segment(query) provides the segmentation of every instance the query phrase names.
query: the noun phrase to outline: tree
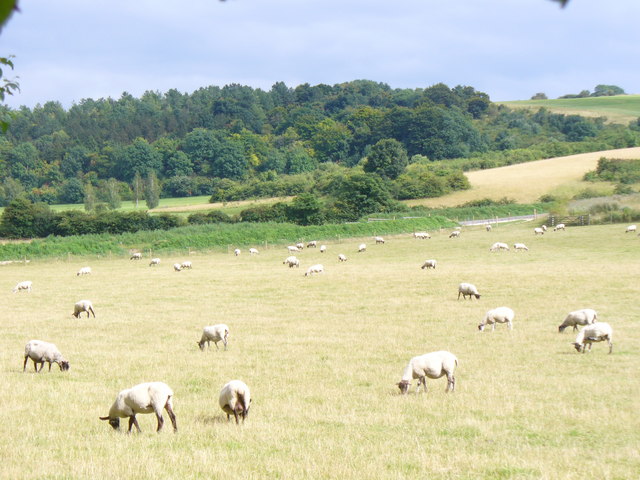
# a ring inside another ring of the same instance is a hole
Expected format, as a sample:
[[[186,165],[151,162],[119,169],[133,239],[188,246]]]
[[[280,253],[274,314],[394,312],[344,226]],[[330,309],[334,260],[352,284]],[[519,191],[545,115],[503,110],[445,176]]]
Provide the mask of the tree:
[[[390,211],[396,204],[385,182],[381,177],[361,173],[357,173],[344,177],[338,177],[335,182],[332,188],[336,200],[333,206],[332,212],[338,219],[350,221],[356,221],[364,215],[377,212],[383,212]]]
[[[548,98],[546,94],[542,92],[538,92],[540,93],[537,93],[531,97],[531,100],[547,100]]]
[[[61,188],[60,195],[59,194],[60,199],[63,203],[76,204],[83,202],[84,198],[84,187],[81,181],[77,178],[70,178],[64,182]]]
[[[15,91],[19,91],[19,84],[14,80],[3,78],[3,71],[2,66],[6,66],[13,69],[14,65],[12,60],[13,56],[9,56],[7,57],[0,57],[0,79],[2,82],[0,85],[0,103],[4,103],[6,95],[13,95]],[[4,23],[14,8],[17,8],[17,2],[10,2],[4,1],[0,8],[0,22]],[[10,122],[10,114],[4,110],[0,112],[0,130],[5,134],[7,130]]]
[[[597,97],[602,96],[625,95],[625,91],[621,87],[614,85],[601,85],[596,86],[592,95],[590,96]]]
[[[403,173],[408,163],[408,158],[407,153],[402,144],[398,140],[388,138],[379,141],[372,147],[370,152],[364,165],[365,172],[376,173],[383,177],[394,179]]]
[[[322,214],[322,203],[313,194],[307,193],[303,193],[294,198],[294,200],[286,207],[287,218],[291,221],[299,225],[307,226],[308,225],[319,225],[324,222],[324,218]]]
[[[143,186],[142,179],[139,173],[137,171],[134,176],[133,183],[132,187],[133,187],[134,196],[135,200],[135,207],[138,208],[139,204],[139,200],[141,196],[143,190]]]
[[[84,187],[84,207],[85,211],[89,212],[94,210],[96,203],[96,199],[95,192],[93,186],[90,182],[87,182]]]
[[[106,184],[106,198],[108,206],[113,210],[118,209],[121,205],[121,200],[118,183],[115,178],[109,178]]]
[[[150,209],[157,207],[159,203],[161,187],[156,175],[153,171],[150,171],[147,176],[145,183],[144,195],[147,206]]]

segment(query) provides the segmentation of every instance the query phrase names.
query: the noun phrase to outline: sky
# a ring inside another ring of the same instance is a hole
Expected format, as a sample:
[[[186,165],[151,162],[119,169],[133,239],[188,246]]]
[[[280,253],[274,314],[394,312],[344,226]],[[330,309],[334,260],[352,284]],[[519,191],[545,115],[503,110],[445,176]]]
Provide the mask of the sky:
[[[359,79],[385,83],[392,88],[425,88],[441,82],[450,86],[465,85],[487,93],[493,101],[524,100],[541,91],[551,98],[593,89],[599,84],[618,85],[628,93],[640,93],[640,0],[571,0],[566,9],[549,0],[228,0],[224,2],[213,0],[20,0],[19,8],[0,33],[0,57],[13,56],[14,70],[3,69],[4,78],[17,79],[21,91],[4,99],[11,108],[30,107],[56,100],[66,109],[86,98],[120,98],[124,91],[138,98],[146,91],[165,92],[173,88],[185,94],[210,85],[242,84],[268,91],[274,83],[281,81],[292,88],[303,83],[332,85]]]

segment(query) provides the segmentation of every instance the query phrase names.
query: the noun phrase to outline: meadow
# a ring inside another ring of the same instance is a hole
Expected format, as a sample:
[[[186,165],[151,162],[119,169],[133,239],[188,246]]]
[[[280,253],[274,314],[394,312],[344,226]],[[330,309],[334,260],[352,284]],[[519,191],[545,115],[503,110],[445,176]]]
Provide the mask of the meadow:
[[[497,224],[490,233],[480,227],[463,229],[460,239],[448,239],[449,230],[431,231],[432,240],[415,240],[409,233],[387,237],[385,245],[374,245],[371,236],[327,242],[327,254],[309,248],[299,254],[301,269],[290,269],[281,264],[287,253],[283,246],[273,246],[254,256],[214,252],[190,255],[194,270],[173,273],[171,265],[187,258],[167,255],[158,267],[148,267],[149,259],[75,257],[1,266],[2,334],[0,338],[0,377],[3,387],[0,478],[84,478],[158,479],[162,478],[521,479],[634,479],[640,470],[640,382],[640,310],[638,280],[640,273],[640,238],[618,225],[578,227],[534,237],[532,223]],[[97,417],[106,415],[118,391],[142,382],[158,380],[172,386],[179,431],[172,433],[167,417],[164,431],[156,435],[154,415],[138,415],[142,434],[115,432]],[[459,357],[455,393],[445,394],[446,379],[428,380],[429,393],[400,395],[396,385],[411,356],[443,349]],[[592,308],[615,329],[613,355],[604,344],[595,344],[591,354],[579,354],[571,346],[576,334],[556,329],[570,310]],[[244,426],[229,423],[217,403],[219,388],[233,378],[243,379],[252,390],[253,404]],[[71,363],[71,370],[34,373],[31,362],[22,373],[23,347],[31,338],[54,342]],[[227,322],[231,331],[228,350],[199,351],[197,345],[203,326]],[[516,311],[513,332],[500,325],[494,331],[479,332],[477,326],[487,309],[507,305]],[[98,318],[71,318],[75,301],[92,299]],[[464,281],[474,283],[482,295],[481,300],[457,300],[457,284]],[[494,241],[527,243],[529,252],[488,252]],[[33,280],[33,292],[12,294],[11,289],[20,280]],[[326,267],[323,275],[304,277],[305,268],[321,261]],[[439,260],[436,270],[419,269],[427,257]],[[77,269],[90,265],[94,274],[78,278]],[[369,245],[366,253],[355,253],[362,240]],[[350,260],[339,264],[337,254],[344,253]]]

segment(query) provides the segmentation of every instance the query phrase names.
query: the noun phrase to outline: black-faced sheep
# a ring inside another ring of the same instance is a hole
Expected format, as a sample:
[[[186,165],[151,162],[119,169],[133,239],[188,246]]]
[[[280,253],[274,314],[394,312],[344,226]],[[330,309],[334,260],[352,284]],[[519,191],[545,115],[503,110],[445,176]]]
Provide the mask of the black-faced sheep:
[[[492,325],[492,331],[496,330],[495,329],[495,325],[498,323],[506,323],[509,329],[512,330],[513,328],[513,321],[515,316],[514,312],[511,308],[507,307],[498,307],[487,312],[482,322],[478,326],[479,331],[483,331],[486,325]]]
[[[142,253],[136,252],[134,253],[132,253],[130,257],[130,260],[141,260],[142,258]]]
[[[161,263],[161,259],[159,258],[152,258],[149,264],[149,266],[156,266],[160,264]]]
[[[612,328],[608,323],[602,322],[597,322],[586,326],[579,332],[573,345],[579,353],[580,352],[585,353],[588,347],[589,352],[591,351],[592,343],[604,341],[607,341],[609,345],[609,354],[611,354],[613,349],[612,334]]]
[[[227,415],[228,422],[230,419],[230,415],[233,415],[237,425],[239,422],[239,418],[242,418],[243,423],[248,415],[251,404],[251,398],[250,391],[247,385],[240,380],[232,380],[223,386],[220,392],[219,399],[219,404],[221,408]]]
[[[32,281],[20,281],[12,290],[12,292],[15,293],[19,291],[24,291],[31,292],[32,290]]]
[[[460,237],[461,232],[459,231],[461,230],[455,230],[450,233],[449,238],[456,238]]]
[[[580,309],[582,310],[571,311],[566,317],[562,323],[558,328],[559,333],[562,333],[565,329],[569,327],[573,327],[573,331],[578,330],[578,325],[587,325],[595,323],[597,320],[597,312],[592,309]]]
[[[514,246],[514,251],[518,252],[519,251],[527,251],[529,250],[527,246],[523,243],[515,243]]]
[[[76,275],[79,276],[85,275],[89,275],[93,272],[92,271],[91,267],[86,266],[79,269]]]
[[[424,385],[425,392],[427,391],[426,378],[436,379],[446,375],[447,377],[447,383],[446,392],[454,391],[455,387],[455,379],[454,374],[458,361],[455,355],[447,351],[437,351],[414,357],[410,361],[404,371],[401,381],[397,385],[403,395],[407,393],[413,379],[418,379],[416,393],[419,393],[420,385]]]
[[[382,238],[384,237],[376,236],[374,239],[376,244],[384,244],[385,242],[386,241]]]
[[[81,312],[86,312],[89,319],[92,313],[95,319],[95,313],[93,309],[92,302],[88,300],[82,300],[77,302],[76,302],[74,306],[74,310],[72,314],[75,318],[80,318]]]
[[[69,363],[63,356],[56,346],[55,344],[37,340],[30,340],[25,346],[23,373],[26,369],[26,365],[29,358],[34,362],[34,368],[36,372],[40,372],[47,361],[49,365],[49,371],[51,371],[52,363],[57,363],[61,371],[67,371],[70,367]],[[40,369],[36,368],[40,363]]]
[[[299,268],[300,264],[300,263],[296,256],[288,256],[283,262],[283,264],[287,265],[291,268],[295,267]]]
[[[468,295],[471,300],[474,295],[478,299],[480,299],[480,295],[477,289],[473,284],[467,283],[460,283],[458,287],[458,301],[461,294],[465,300]]]
[[[358,246],[358,253],[361,253],[366,251],[366,244],[363,243]]]
[[[636,232],[637,227],[634,223],[634,225],[630,225],[626,227],[625,233],[634,232]]]
[[[421,269],[435,269],[437,265],[437,261],[434,259],[428,259],[422,264]]]
[[[509,251],[509,247],[506,243],[500,242],[495,242],[490,248],[489,250],[492,252],[495,252],[500,250],[504,250]]]
[[[204,327],[200,341],[196,343],[203,352],[206,344],[208,349],[210,346],[210,342],[213,341],[217,349],[219,349],[217,342],[222,341],[224,346],[224,350],[227,350],[227,346],[229,333],[229,327],[225,324],[216,324],[218,325],[208,326]]]
[[[346,255],[345,255],[341,253],[338,256],[338,260],[341,262],[346,262],[347,260],[347,259]]]
[[[562,230],[564,231],[565,229],[565,225],[564,223],[560,223],[556,225],[553,230],[555,231]]]
[[[305,276],[310,276],[314,274],[320,274],[324,272],[324,268],[322,264],[315,264],[317,265],[313,265],[308,268],[305,274]]]

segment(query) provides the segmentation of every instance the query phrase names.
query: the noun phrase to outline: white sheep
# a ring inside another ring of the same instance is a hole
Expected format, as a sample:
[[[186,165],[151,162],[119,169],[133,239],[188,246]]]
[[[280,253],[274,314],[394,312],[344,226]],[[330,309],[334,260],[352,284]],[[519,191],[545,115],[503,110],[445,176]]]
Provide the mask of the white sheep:
[[[13,293],[24,290],[24,291],[31,292],[32,290],[32,281],[20,281],[12,290]]]
[[[297,242],[295,246],[299,249],[298,250],[302,251],[304,248],[304,243],[300,242],[298,244]]]
[[[556,225],[553,230],[555,231],[562,230],[564,231],[565,229],[565,225],[564,223],[560,223]]]
[[[130,257],[130,260],[141,260],[142,258],[142,253],[136,252],[134,253],[132,253]]]
[[[95,313],[93,309],[92,302],[88,300],[82,300],[75,303],[74,307],[74,311],[72,314],[75,318],[79,318],[82,312],[87,312],[87,318],[89,318],[91,313],[95,319]]]
[[[325,245],[321,245],[320,248],[320,253],[325,253],[327,249],[327,246]]]
[[[250,248],[249,251],[250,255],[260,254],[259,253],[259,251],[255,248]]]
[[[547,226],[543,224],[541,227],[543,230],[544,231],[546,232],[547,230]]]
[[[249,388],[242,380],[232,380],[223,386],[220,392],[219,399],[219,404],[221,408],[227,415],[228,422],[230,419],[230,415],[234,415],[235,420],[237,425],[239,422],[239,417],[242,417],[243,424],[248,415],[251,404],[251,397]]]
[[[608,323],[602,322],[598,322],[585,326],[578,334],[574,343],[573,344],[577,351],[580,352],[585,353],[588,345],[589,352],[591,351],[592,343],[604,341],[606,340],[609,345],[609,354],[611,354],[613,349],[612,334],[612,328]]]
[[[514,246],[514,251],[518,252],[519,251],[527,251],[529,250],[527,246],[523,243],[515,243]]]
[[[346,255],[345,255],[341,253],[338,256],[339,261],[342,262],[346,262],[347,260],[347,259]]]
[[[477,289],[473,284],[467,283],[460,283],[458,289],[458,301],[461,294],[465,300],[468,295],[471,300],[474,295],[478,299],[480,299],[480,295]]]
[[[241,254],[241,250],[238,248],[237,247],[234,251],[234,255],[237,256],[239,256]]]
[[[449,238],[456,238],[460,237],[461,232],[459,231],[461,230],[455,230],[450,233]]]
[[[187,269],[192,269],[192,262],[190,261],[183,261],[181,264],[181,268],[182,270]]]
[[[367,251],[366,250],[366,244],[363,243],[359,245],[358,250],[359,253]]]
[[[568,313],[568,314],[562,323],[558,328],[559,333],[562,333],[565,329],[569,327],[573,327],[573,331],[578,330],[578,325],[589,325],[597,322],[597,312],[592,309],[581,309],[574,311]]]
[[[181,271],[182,268],[180,263],[174,263],[173,267],[174,271],[178,272]]]
[[[421,383],[424,387],[424,391],[427,392],[426,378],[436,379],[446,375],[447,377],[447,383],[446,392],[454,391],[455,387],[455,379],[454,374],[458,361],[457,357],[453,354],[447,351],[437,351],[414,357],[412,357],[404,371],[401,381],[397,385],[403,395],[407,393],[413,379],[418,379],[418,383],[416,389],[416,393],[419,392]]]
[[[634,232],[636,232],[637,227],[634,223],[634,225],[630,225],[626,227],[625,233]]]
[[[419,239],[430,239],[431,237],[429,233],[425,232],[414,232],[414,238]]]
[[[498,323],[506,323],[508,328],[511,330],[513,329],[513,322],[515,315],[514,311],[508,307],[500,307],[487,311],[483,320],[478,326],[478,330],[483,331],[486,325],[492,325],[492,331],[496,330],[495,329],[495,325]]]
[[[55,344],[37,340],[30,340],[25,346],[23,373],[26,369],[26,365],[29,358],[34,362],[34,368],[36,372],[40,372],[44,366],[45,361],[49,363],[49,371],[51,371],[52,363],[57,363],[61,371],[67,371],[70,367],[69,363],[63,356],[56,346]],[[40,362],[40,369],[36,368]]]
[[[437,261],[434,259],[429,259],[425,261],[421,267],[421,269],[426,269],[430,268],[431,269],[435,269],[437,264]]]
[[[85,275],[89,275],[93,272],[92,271],[91,267],[87,266],[79,269],[76,275],[79,276]]]
[[[322,264],[317,264],[309,267],[305,274],[305,276],[310,276],[313,274],[319,274],[324,272],[324,268]]]
[[[300,251],[300,249],[295,245],[286,246],[289,253],[295,253]]]
[[[160,264],[161,263],[161,259],[159,258],[152,258],[149,264],[149,266],[156,266]]]
[[[225,324],[216,324],[216,325],[204,327],[200,341],[197,343],[200,349],[204,352],[205,343],[207,344],[207,348],[210,348],[210,342],[213,341],[217,349],[219,349],[217,342],[222,341],[224,346],[224,350],[227,350],[227,346],[229,333],[229,327]]]
[[[376,244],[384,244],[385,242],[384,238],[379,236],[375,236],[374,239]]]
[[[289,268],[293,268],[294,267],[299,268],[300,264],[300,263],[296,256],[288,256],[283,262],[283,264],[285,264],[289,266]]]
[[[316,248],[317,246],[317,241],[313,240],[314,241],[309,241],[307,244],[307,248]]]
[[[485,227],[486,231],[489,232],[492,230],[492,226],[489,224],[488,223]]]
[[[545,231],[541,228],[540,227],[536,227],[535,229],[534,227],[534,235],[544,235]]]
[[[490,252],[495,252],[501,250],[505,250],[509,251],[509,247],[506,243],[500,242],[496,242],[489,248]]]
[[[120,391],[110,409],[108,416],[100,417],[100,420],[108,421],[111,426],[115,429],[119,429],[120,423],[120,418],[129,418],[128,434],[130,433],[133,425],[135,425],[139,433],[141,430],[136,418],[136,414],[142,414],[155,413],[157,420],[157,433],[162,429],[164,422],[162,414],[163,408],[167,411],[173,426],[174,431],[177,431],[176,417],[173,411],[172,398],[174,394],[171,388],[166,384],[162,382],[150,382],[137,385],[131,388]]]

